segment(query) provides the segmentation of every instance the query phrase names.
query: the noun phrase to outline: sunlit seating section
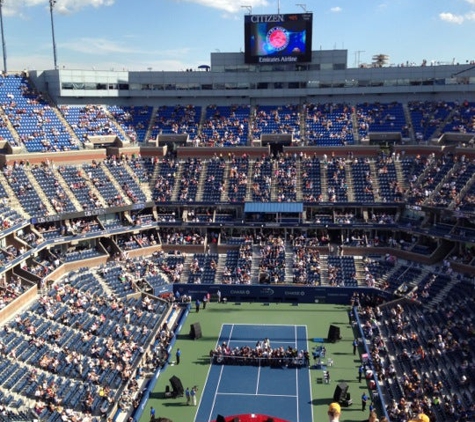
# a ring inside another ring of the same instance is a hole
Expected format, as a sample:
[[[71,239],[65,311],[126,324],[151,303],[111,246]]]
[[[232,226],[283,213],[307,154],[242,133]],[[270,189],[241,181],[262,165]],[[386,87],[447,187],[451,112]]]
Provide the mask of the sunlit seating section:
[[[130,199],[134,203],[146,203],[146,197],[137,180],[129,174],[128,169],[130,169],[126,160],[119,159],[110,157],[110,158],[105,160],[104,163],[120,186],[124,195]]]
[[[352,109],[348,105],[327,103],[323,104],[314,104],[310,103],[306,107],[305,123],[306,129],[306,137],[310,145],[329,146],[333,146],[350,145],[354,143],[354,138],[352,118]]]
[[[31,85],[26,77],[14,76],[9,76],[1,79],[0,98],[0,102],[9,121],[18,134],[21,141],[29,152],[51,152],[78,149],[76,142],[71,136],[67,129],[56,113],[54,107],[51,107],[42,95]],[[9,136],[7,132],[3,130],[1,134],[14,144],[17,144]],[[5,128],[5,122],[1,125]]]
[[[401,133],[402,137],[406,138],[410,136],[408,124],[407,124],[402,104],[397,102],[384,104],[382,103],[365,103],[357,105],[356,114],[359,127],[359,134],[360,138],[364,137],[370,132],[397,132]]]
[[[225,182],[225,177],[226,161],[221,157],[215,157],[208,161],[206,167],[205,182],[203,186],[203,190],[202,201],[215,203],[221,201],[221,196],[224,190]]]
[[[106,164],[96,163],[90,164],[84,164],[83,169],[94,186],[105,200],[108,206],[122,206],[126,204],[123,193],[118,191],[107,175],[101,166]]]
[[[250,106],[221,106],[211,105],[207,107],[205,119],[201,132],[201,139],[206,145],[215,146],[223,146],[246,145],[248,141],[249,132],[250,110]]]
[[[277,169],[275,175],[277,194],[277,202],[293,202],[297,200],[297,161],[295,157],[291,155],[288,155],[277,158]]]
[[[182,165],[181,177],[179,181],[179,192],[177,200],[187,202],[196,200],[201,173],[203,169],[203,165],[201,159],[192,158],[188,158]]]
[[[455,107],[454,103],[442,101],[435,102],[429,101],[413,101],[408,103],[408,109],[409,109],[416,141],[423,141],[430,140],[434,134],[439,129],[444,129],[441,126],[446,119]]]
[[[40,167],[34,167],[30,170],[43,191],[46,195],[55,210],[57,214],[66,213],[72,213],[77,211],[68,194],[63,188],[55,174],[53,172],[51,167],[45,166]]]
[[[25,172],[23,166],[19,165],[12,168],[10,167],[3,170],[10,185],[24,210],[32,217],[46,216],[47,212],[47,209],[37,192],[33,187]]]
[[[351,168],[352,186],[353,193],[354,197],[357,202],[374,202],[373,179],[371,172],[371,169],[368,162],[357,161],[350,164]]]
[[[154,188],[152,194],[153,200],[157,202],[164,202],[171,201],[174,189],[175,189],[175,184],[178,183],[177,178],[177,174],[179,170],[179,161],[172,157],[169,156],[162,158],[158,165],[159,167],[157,178],[154,181]]]
[[[201,114],[201,107],[189,104],[185,106],[181,105],[171,106],[160,106],[157,111],[153,119],[151,138],[155,139],[160,135],[170,135],[187,134],[190,140],[194,140],[198,133]]]
[[[252,182],[251,189],[252,201],[259,202],[269,202],[271,199],[271,191],[272,179],[273,161],[268,157],[264,157],[255,160],[252,165]]]
[[[465,101],[457,106],[456,106],[454,111],[451,115],[443,130],[443,132],[470,133],[475,133],[475,102]]]
[[[230,202],[244,202],[247,193],[247,189],[249,182],[249,158],[246,156],[242,157],[233,158],[229,166],[229,174],[227,180],[227,188],[228,198]]]
[[[336,159],[331,161],[326,164],[328,198],[330,202],[348,202],[348,191],[349,187],[347,178],[346,174],[345,163],[345,159]]]
[[[254,139],[260,139],[261,135],[270,134],[290,134],[296,140],[300,139],[300,124],[301,126],[299,106],[295,105],[270,106],[258,105],[255,111],[255,115],[253,123],[252,134]]]
[[[88,210],[102,208],[104,207],[99,197],[95,194],[86,180],[84,170],[79,166],[66,165],[58,167],[58,171],[68,185],[72,193],[76,198],[84,210]]]
[[[146,134],[150,124],[153,112],[153,108],[149,106],[123,106],[115,105],[108,108],[111,113],[120,125],[128,137],[133,141],[143,143],[146,139]]]
[[[58,108],[81,142],[86,142],[89,137],[115,136],[122,140],[125,140],[124,136],[115,122],[109,115],[105,107],[100,105],[88,104],[90,105],[82,106],[62,105]]]
[[[403,195],[403,181],[399,180],[395,164],[391,157],[379,157],[377,164],[376,162],[377,170],[377,176],[379,188],[379,195],[383,203],[384,202],[401,202]]]
[[[320,202],[322,199],[321,176],[321,168],[320,159],[316,156],[311,157],[306,157],[301,160],[302,188],[302,192],[303,200],[307,202]]]

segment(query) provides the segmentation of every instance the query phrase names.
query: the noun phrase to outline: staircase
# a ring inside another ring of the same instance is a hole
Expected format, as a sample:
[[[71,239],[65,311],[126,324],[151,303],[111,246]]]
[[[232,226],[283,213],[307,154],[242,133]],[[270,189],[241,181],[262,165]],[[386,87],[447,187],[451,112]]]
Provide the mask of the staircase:
[[[26,219],[29,218],[28,214],[25,212],[12,188],[11,188],[4,175],[1,171],[0,173],[0,182],[4,188],[7,194],[8,202],[8,206],[14,209],[21,215]]]
[[[352,187],[347,189],[347,193],[348,199],[349,202],[353,202],[355,201],[353,183],[353,177],[351,165],[347,161],[345,164],[346,179],[348,187]]]
[[[433,299],[429,302],[428,306],[432,309],[436,309],[441,302],[446,298],[448,294],[456,284],[460,283],[460,281],[455,278],[452,278],[450,282],[443,287]]]
[[[251,283],[254,284],[258,284],[259,282],[259,277],[260,273],[259,269],[260,265],[260,256],[261,254],[259,245],[253,245],[252,250],[253,250],[251,268]]]
[[[127,205],[133,204],[130,198],[123,192],[122,188],[112,174],[109,169],[106,165],[103,165],[102,168],[107,177],[108,181],[113,185],[122,196],[122,197],[124,201]]]
[[[413,126],[412,119],[407,103],[403,103],[403,110],[405,118],[405,120],[409,129],[409,137],[412,142],[416,142],[416,138]]]
[[[400,161],[396,161],[394,162],[396,171],[397,179],[398,183],[401,188],[403,192],[404,191],[408,188],[408,184],[403,172],[402,168],[402,164]]]
[[[181,183],[180,182],[182,177],[183,169],[183,162],[179,163],[175,178],[175,183],[174,188],[172,194],[172,201],[176,201],[179,196],[180,192],[180,187]]]
[[[74,193],[64,179],[61,174],[56,167],[57,166],[51,166],[51,169],[53,174],[61,187],[71,201],[75,207],[77,211],[81,211],[83,210],[82,206],[74,194]]]
[[[123,165],[123,169],[125,169],[129,175],[140,187],[141,191],[145,194],[147,202],[148,201],[152,201],[152,191],[150,190],[150,186],[149,182],[141,182],[138,177],[136,173],[132,170],[128,161],[124,161]]]
[[[106,208],[108,205],[106,201],[102,196],[101,194],[92,181],[89,177],[85,175],[84,171],[81,168],[81,176],[84,180],[90,192],[91,193],[97,198],[98,198],[103,207]]]
[[[55,215],[56,211],[49,200],[47,196],[44,192],[36,179],[33,175],[30,168],[26,167],[25,168],[25,174],[27,177],[31,185],[40,198],[42,202],[45,206],[47,213],[47,215]]]
[[[207,175],[207,171],[209,162],[207,161],[203,161],[202,164],[202,168],[199,179],[198,184],[198,188],[196,197],[196,201],[202,201],[203,199],[204,187],[206,183]]]
[[[227,161],[226,162],[224,170],[223,187],[221,194],[220,201],[225,202],[229,200],[228,196],[229,182],[230,167],[230,163],[231,162]]]
[[[380,195],[380,187],[379,183],[378,170],[376,166],[376,164],[374,160],[370,160],[369,164],[371,177],[372,177],[373,184],[372,182],[373,189],[374,201],[377,202],[382,202],[382,199]]]
[[[300,202],[301,201],[303,200],[302,178],[301,167],[301,160],[297,160],[296,163],[296,187],[295,185],[296,193],[296,200]]]
[[[285,284],[290,285],[294,283],[293,270],[294,257],[294,253],[292,252],[287,252],[288,248],[286,248],[285,257]]]
[[[183,254],[185,255],[185,259],[183,265],[183,271],[180,277],[179,283],[188,283],[189,278],[190,274],[190,267],[193,257],[192,255],[188,254]]]

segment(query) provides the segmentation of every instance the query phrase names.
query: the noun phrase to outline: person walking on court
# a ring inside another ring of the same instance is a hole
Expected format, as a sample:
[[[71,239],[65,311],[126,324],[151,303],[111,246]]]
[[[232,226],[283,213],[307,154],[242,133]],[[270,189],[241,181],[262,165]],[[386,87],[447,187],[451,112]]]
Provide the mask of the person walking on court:
[[[361,396],[362,404],[362,411],[365,411],[367,402],[369,398],[366,393],[367,392],[363,393],[362,398]]]
[[[191,395],[189,387],[187,387],[185,391],[186,403],[188,405],[190,405],[191,401]]]
[[[190,393],[191,397],[193,406],[196,406],[197,402],[196,396],[197,394],[197,386],[193,386]]]
[[[219,289],[217,292],[217,297],[218,303],[221,303],[221,292]]]
[[[179,365],[180,363],[181,351],[179,347],[176,352],[176,364]]]
[[[205,310],[207,305],[208,299],[208,294],[205,294],[203,298],[203,310]]]
[[[154,420],[155,418],[155,411],[154,407],[151,407],[150,410],[150,420]]]
[[[356,339],[354,339],[353,344],[353,355],[356,355],[356,353],[358,346],[358,340]]]
[[[358,369],[358,379],[359,383],[361,383],[364,372],[364,366],[362,365],[360,365]]]
[[[200,307],[201,303],[199,299],[196,299],[195,304],[196,313],[199,313],[200,309]]]

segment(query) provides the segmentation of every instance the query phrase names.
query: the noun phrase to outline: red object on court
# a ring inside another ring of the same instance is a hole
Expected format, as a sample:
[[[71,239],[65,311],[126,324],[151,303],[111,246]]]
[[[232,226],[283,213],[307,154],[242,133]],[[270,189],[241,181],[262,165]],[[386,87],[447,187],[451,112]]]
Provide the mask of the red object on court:
[[[270,421],[275,422],[290,422],[290,421],[266,415],[258,414],[244,414],[240,415],[227,416],[224,419],[225,422],[266,422]],[[212,422],[218,422],[216,419]]]

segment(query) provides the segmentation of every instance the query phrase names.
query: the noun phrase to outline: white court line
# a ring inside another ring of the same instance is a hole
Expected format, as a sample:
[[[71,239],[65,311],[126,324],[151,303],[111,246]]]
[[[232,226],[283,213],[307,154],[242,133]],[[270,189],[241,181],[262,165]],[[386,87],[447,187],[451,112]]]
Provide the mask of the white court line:
[[[218,395],[233,396],[248,396],[271,397],[276,397],[295,398],[299,396],[294,395],[289,395],[269,394],[261,394],[241,393],[228,393],[222,392],[224,393],[217,393]]]
[[[215,392],[211,409],[208,421],[212,421],[212,417],[216,403],[217,395],[219,390],[219,386],[221,381],[225,365],[222,365],[221,367],[217,385],[216,384]],[[234,324],[231,327],[230,333],[228,337],[228,345],[230,339],[232,335],[232,332],[234,328]],[[218,338],[217,345],[219,344],[219,340],[221,337],[221,335],[224,324],[222,324],[220,334]],[[208,373],[208,377],[209,375],[209,371],[211,370],[212,364],[211,363]],[[195,418],[196,420],[196,416],[195,414]],[[230,324],[225,324],[228,325]]]
[[[266,326],[275,327],[305,327],[305,325],[285,324],[246,324],[242,323],[244,324],[231,324],[234,326],[238,327],[242,326],[251,327],[268,327]],[[223,324],[226,325],[232,325],[230,324]]]
[[[260,378],[261,366],[259,365],[258,369],[258,373],[256,383],[256,391],[255,395],[258,395],[259,384]]]
[[[298,381],[299,373],[297,368],[295,368],[295,372],[296,374],[295,378],[296,386],[296,398],[297,418],[297,422],[299,422],[299,411],[300,413],[299,404],[299,398],[298,400],[299,394],[299,386]],[[294,331],[295,347],[298,353],[299,353],[298,344],[298,334],[297,327],[296,325]]]
[[[244,343],[249,344],[250,340],[232,340],[232,343]],[[295,341],[275,341],[280,344],[280,343],[289,344],[295,345]],[[272,342],[275,342],[273,339]]]
[[[311,374],[310,370],[307,371],[308,376],[309,388],[311,402],[313,398],[312,391]],[[306,324],[305,327],[305,337],[307,340],[307,349],[305,350],[309,351],[310,349],[309,350],[308,338],[309,340],[308,333],[308,328]],[[312,422],[314,420],[313,413],[313,406],[310,406],[312,418],[311,417]]]
[[[212,405],[208,421],[212,421],[212,417],[216,403],[217,395],[218,395],[217,390],[218,392],[219,385],[221,381],[222,375],[224,369],[224,365],[222,365],[220,371],[220,373],[214,396]]]

